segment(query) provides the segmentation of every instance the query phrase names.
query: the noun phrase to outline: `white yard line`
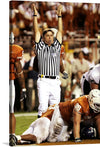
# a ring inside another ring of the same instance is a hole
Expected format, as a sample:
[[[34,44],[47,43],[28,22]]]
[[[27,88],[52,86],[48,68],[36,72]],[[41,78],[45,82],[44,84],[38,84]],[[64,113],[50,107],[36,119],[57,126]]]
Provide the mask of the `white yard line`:
[[[26,116],[37,116],[39,114],[37,112],[33,113],[35,112],[31,113],[25,113],[15,114],[15,117],[19,117]]]

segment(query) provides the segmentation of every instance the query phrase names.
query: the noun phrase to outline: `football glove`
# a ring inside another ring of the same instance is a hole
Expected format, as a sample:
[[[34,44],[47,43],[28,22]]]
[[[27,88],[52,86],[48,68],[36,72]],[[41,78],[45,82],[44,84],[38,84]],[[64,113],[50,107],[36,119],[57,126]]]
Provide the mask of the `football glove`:
[[[65,79],[69,78],[68,77],[68,73],[65,71],[64,70],[62,78]]]
[[[79,138],[75,138],[75,142],[77,143],[83,141]]]
[[[21,94],[20,102],[24,100],[25,98],[26,100],[26,88],[23,88]]]

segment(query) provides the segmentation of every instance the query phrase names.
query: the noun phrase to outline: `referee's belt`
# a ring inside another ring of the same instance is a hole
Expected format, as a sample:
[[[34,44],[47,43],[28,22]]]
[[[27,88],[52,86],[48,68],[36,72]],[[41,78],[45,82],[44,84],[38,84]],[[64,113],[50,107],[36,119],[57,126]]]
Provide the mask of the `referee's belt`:
[[[39,73],[38,77],[43,78],[55,79],[59,79],[59,76],[52,76],[40,75]]]

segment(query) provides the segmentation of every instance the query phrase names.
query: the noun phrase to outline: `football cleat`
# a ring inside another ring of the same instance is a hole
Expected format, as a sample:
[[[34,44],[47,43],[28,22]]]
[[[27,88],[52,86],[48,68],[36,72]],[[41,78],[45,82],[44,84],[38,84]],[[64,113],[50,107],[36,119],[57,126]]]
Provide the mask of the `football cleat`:
[[[15,135],[11,134],[9,136],[9,146],[16,146],[17,142],[17,139]]]

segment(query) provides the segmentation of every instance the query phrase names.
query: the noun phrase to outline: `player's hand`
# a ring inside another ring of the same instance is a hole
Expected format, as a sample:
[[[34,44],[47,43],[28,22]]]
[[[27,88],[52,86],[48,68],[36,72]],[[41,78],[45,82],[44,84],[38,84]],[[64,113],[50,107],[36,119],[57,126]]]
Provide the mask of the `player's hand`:
[[[77,143],[83,141],[79,138],[75,138],[75,142]]]
[[[36,7],[34,3],[31,3],[31,8],[34,13],[34,15],[37,15],[37,12]]]
[[[69,78],[68,77],[68,73],[65,71],[64,70],[62,78],[65,79]]]
[[[24,100],[25,98],[26,100],[26,88],[23,88],[21,94],[20,102]]]
[[[57,9],[57,15],[60,16],[61,16],[62,9],[62,5],[59,5]]]

